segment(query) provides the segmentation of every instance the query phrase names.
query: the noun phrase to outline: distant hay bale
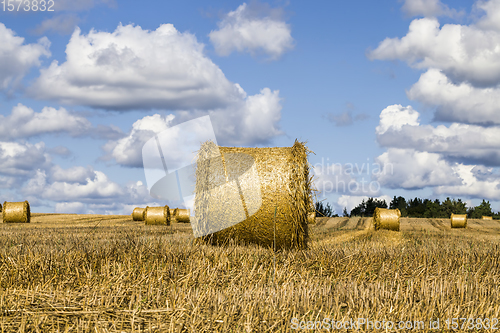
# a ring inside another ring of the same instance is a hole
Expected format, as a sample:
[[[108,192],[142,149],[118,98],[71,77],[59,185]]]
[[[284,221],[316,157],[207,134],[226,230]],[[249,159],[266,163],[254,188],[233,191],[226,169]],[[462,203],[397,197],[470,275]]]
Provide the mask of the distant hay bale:
[[[399,209],[391,209],[379,208],[377,207],[374,212],[373,219],[375,230],[384,229],[389,230],[400,231],[400,220],[401,214]]]
[[[492,220],[493,219],[492,216],[482,216],[482,220]]]
[[[23,202],[4,202],[2,213],[4,223],[30,223],[30,206],[28,200]]]
[[[307,217],[309,225],[310,224],[315,224],[316,222],[316,212],[314,211],[308,213],[308,217]]]
[[[148,225],[170,225],[170,210],[167,204],[166,206],[156,207],[146,207],[145,212],[145,224]]]
[[[195,237],[199,237],[213,244],[223,244],[232,240],[240,244],[252,243],[272,247],[275,239],[277,248],[307,248],[308,232],[308,213],[313,206],[312,195],[312,185],[307,158],[309,151],[304,144],[296,140],[293,147],[258,148],[219,147],[210,141],[203,143],[197,155],[195,204],[195,219],[191,222]]]
[[[177,222],[184,223],[189,223],[190,221],[190,209],[183,209],[177,208],[175,213],[175,217],[177,221]]]
[[[146,208],[137,207],[133,210],[132,215],[133,221],[144,221],[145,217],[145,212]]]
[[[451,228],[466,228],[467,226],[467,215],[465,214],[454,214],[452,213],[450,218],[451,224]]]

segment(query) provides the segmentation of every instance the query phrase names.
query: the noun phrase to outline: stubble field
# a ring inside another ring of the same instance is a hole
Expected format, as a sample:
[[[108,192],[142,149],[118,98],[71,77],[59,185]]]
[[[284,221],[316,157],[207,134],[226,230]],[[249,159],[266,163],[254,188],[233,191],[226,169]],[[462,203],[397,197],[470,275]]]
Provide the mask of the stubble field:
[[[0,224],[0,331],[5,332],[286,332],[309,325],[366,318],[372,321],[411,322],[424,322],[423,331],[428,331],[429,320],[440,320],[440,331],[449,331],[445,320],[455,318],[478,318],[492,320],[500,317],[500,241],[500,221],[469,220],[468,230],[451,229],[447,219],[402,219],[401,232],[373,231],[370,218],[321,218],[309,229],[311,238],[309,249],[277,252],[256,246],[210,246],[194,241],[189,223],[169,226],[146,226],[141,222],[133,222],[129,216],[32,214],[32,224]],[[480,329],[466,327],[455,331],[472,331]],[[361,326],[358,331],[369,331]]]

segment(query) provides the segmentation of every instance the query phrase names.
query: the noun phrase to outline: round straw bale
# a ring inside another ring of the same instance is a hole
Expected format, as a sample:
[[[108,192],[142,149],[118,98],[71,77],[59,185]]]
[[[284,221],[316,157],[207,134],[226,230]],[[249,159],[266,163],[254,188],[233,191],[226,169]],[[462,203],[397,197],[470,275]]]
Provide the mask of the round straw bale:
[[[148,225],[170,225],[170,210],[168,206],[166,205],[167,206],[155,207],[146,207],[145,212],[145,224]]]
[[[316,212],[314,211],[308,213],[308,223],[311,224],[315,224],[316,222]]]
[[[23,202],[4,202],[2,214],[4,223],[30,223],[30,206],[28,200]]]
[[[450,218],[451,224],[451,228],[466,228],[467,226],[467,215],[465,214],[454,214],[452,213]]]
[[[482,216],[482,219],[485,220],[492,220],[492,216]]]
[[[190,221],[190,209],[183,209],[177,208],[176,210],[175,217],[177,221],[178,222],[185,223],[189,223]]]
[[[399,209],[390,209],[380,208],[376,207],[373,217],[373,222],[376,230],[382,229],[398,231],[400,230],[400,218],[401,214]]]
[[[309,165],[307,159],[308,150],[304,144],[296,140],[292,147],[257,148],[219,147],[211,141],[203,143],[197,155],[195,198],[195,218],[191,223],[195,237],[199,237],[213,244],[224,244],[231,240],[239,244],[254,243],[265,246],[280,248],[306,248],[308,237],[308,213],[313,205],[312,194],[312,180],[309,174]]]
[[[145,212],[146,208],[137,207],[133,210],[132,215],[133,221],[144,221],[145,217]]]

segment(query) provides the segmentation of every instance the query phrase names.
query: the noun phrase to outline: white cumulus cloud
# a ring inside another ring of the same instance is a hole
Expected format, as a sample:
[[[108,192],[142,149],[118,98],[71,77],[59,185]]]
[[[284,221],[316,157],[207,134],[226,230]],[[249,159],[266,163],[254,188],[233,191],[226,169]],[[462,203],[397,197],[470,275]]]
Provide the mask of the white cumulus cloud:
[[[499,102],[500,90],[499,86],[484,88],[477,88],[466,82],[457,84],[452,82],[445,74],[436,69],[429,69],[426,73],[422,74],[418,82],[414,84],[407,93],[409,98],[413,100],[417,100],[429,106],[438,106],[435,115],[436,120],[449,121],[454,121],[472,124],[500,124],[500,104]]]
[[[92,125],[86,118],[69,113],[66,109],[62,108],[58,110],[51,107],[44,107],[41,112],[34,112],[34,110],[20,103],[13,108],[11,114],[7,116],[0,115],[0,138],[7,139],[29,137],[49,133],[56,133],[65,132],[73,136],[77,135],[81,135],[91,129]]]
[[[483,164],[500,166],[500,126],[481,127],[483,126],[454,123],[448,126],[441,125],[437,126],[427,125],[420,125],[418,121],[419,113],[411,108],[411,106],[405,107],[394,105],[388,107],[381,112],[379,125],[376,130],[378,143],[382,146],[387,147],[405,149],[414,149],[421,152],[437,153],[447,159],[457,160],[464,163],[474,162]]]
[[[466,81],[480,87],[497,85],[500,81],[500,31],[484,30],[474,25],[445,24],[441,28],[439,22],[436,18],[424,18],[412,20],[407,35],[401,38],[387,38],[374,50],[368,53],[369,59],[390,60],[399,60],[406,61],[410,66],[421,69],[435,68],[440,70],[447,76],[456,81],[462,82]]]
[[[119,25],[115,31],[111,33],[91,30],[87,35],[82,34],[79,28],[75,30],[66,48],[66,61],[60,65],[56,60],[47,68],[41,69],[41,75],[29,89],[32,96],[42,99],[50,99],[69,104],[86,105],[97,108],[116,109],[149,109],[153,108],[170,109],[207,109],[224,106],[243,98],[244,93],[239,85],[229,82],[223,73],[203,52],[203,44],[198,43],[194,35],[177,31],[172,24],[163,24],[154,31],[144,30],[140,26],[126,25]]]
[[[8,28],[2,23],[0,23],[0,89],[5,89],[14,88],[32,67],[37,67],[41,65],[40,58],[43,56],[49,57],[51,54],[49,50],[50,42],[46,37],[40,38],[36,44],[24,44],[24,38],[16,36],[15,32]]]
[[[209,35],[210,40],[214,46],[217,53],[226,57],[234,51],[243,52],[247,52],[251,54],[262,52],[270,56],[271,59],[277,59],[284,53],[293,48],[294,41],[291,35],[291,30],[290,25],[283,21],[279,15],[267,15],[267,13],[258,13],[245,2],[234,11],[229,12],[223,20],[218,23],[219,29],[211,32]]]

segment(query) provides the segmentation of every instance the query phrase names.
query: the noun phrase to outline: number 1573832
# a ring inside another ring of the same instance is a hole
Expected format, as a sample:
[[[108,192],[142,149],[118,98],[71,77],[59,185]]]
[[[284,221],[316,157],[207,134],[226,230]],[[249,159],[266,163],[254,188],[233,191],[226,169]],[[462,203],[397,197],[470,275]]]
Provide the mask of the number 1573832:
[[[25,12],[32,11],[54,11],[54,0],[1,0],[0,3],[3,11],[27,11]]]

